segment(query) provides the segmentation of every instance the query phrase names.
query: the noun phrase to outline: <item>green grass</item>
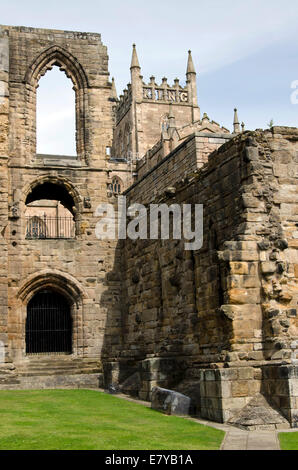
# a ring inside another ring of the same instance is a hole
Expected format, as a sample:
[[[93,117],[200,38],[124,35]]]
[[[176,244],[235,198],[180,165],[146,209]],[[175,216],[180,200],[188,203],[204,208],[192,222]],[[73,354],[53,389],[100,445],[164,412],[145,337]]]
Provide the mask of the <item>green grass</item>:
[[[44,390],[42,391],[0,391],[0,450],[157,450],[211,450],[218,449],[224,436],[224,432],[178,417],[164,415],[142,405],[130,402],[120,398],[100,392],[87,390]]]
[[[281,449],[284,450],[298,450],[298,430],[297,432],[285,433],[279,433],[279,437]]]

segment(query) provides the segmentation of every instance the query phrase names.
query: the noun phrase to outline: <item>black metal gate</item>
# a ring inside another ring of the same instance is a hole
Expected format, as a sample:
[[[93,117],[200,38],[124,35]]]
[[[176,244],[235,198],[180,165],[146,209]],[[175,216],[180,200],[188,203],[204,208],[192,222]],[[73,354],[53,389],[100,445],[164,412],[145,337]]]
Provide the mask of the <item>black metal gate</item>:
[[[69,304],[65,298],[57,292],[44,290],[36,294],[29,302],[27,308],[26,331],[26,353],[71,353],[72,349],[72,324]]]

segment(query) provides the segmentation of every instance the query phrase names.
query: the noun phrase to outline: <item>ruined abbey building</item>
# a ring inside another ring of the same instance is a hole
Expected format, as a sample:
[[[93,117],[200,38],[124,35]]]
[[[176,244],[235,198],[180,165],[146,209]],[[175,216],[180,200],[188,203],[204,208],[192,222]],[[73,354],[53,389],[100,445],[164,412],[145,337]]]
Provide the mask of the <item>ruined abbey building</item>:
[[[298,319],[297,315],[298,237],[298,129],[277,127],[268,130],[244,131],[235,112],[233,133],[199,113],[196,74],[190,51],[188,57],[185,87],[177,79],[170,85],[165,77],[157,84],[153,76],[144,82],[135,46],[132,55],[130,83],[118,99],[114,80],[109,79],[107,50],[99,34],[0,26],[0,329],[0,389],[90,387],[115,387],[140,399],[150,399],[154,385],[182,392],[191,397],[193,413],[208,419],[242,426],[272,428],[298,427]],[[96,208],[102,203],[117,204],[119,194],[125,195],[129,204],[204,204],[204,244],[200,250],[186,251],[183,240],[99,240],[94,232],[97,224]],[[40,78],[53,67],[59,67],[72,82],[75,93],[76,129],[76,156],[37,154],[36,149],[36,92]]]

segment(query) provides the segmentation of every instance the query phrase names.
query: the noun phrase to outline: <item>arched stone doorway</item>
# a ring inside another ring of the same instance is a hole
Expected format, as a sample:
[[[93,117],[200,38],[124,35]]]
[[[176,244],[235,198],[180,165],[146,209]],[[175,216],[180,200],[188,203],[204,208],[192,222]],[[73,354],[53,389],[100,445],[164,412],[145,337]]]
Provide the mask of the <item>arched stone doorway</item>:
[[[43,353],[47,354],[64,353],[72,353],[72,321],[69,302],[62,294],[50,289],[44,289],[39,291],[32,297],[27,306],[26,329],[26,354],[38,354]]]
[[[28,352],[27,345],[28,336],[27,331],[28,313],[31,305],[38,301],[37,295],[43,292],[49,292],[52,296],[60,295],[61,305],[66,303],[65,307],[69,313],[71,325],[71,347],[63,348],[66,351],[60,351],[59,354],[71,354],[71,356],[84,356],[86,347],[84,340],[85,327],[84,318],[84,312],[89,301],[88,295],[80,283],[72,275],[56,270],[50,270],[46,269],[27,277],[26,281],[22,285],[16,295],[16,299],[13,305],[14,313],[19,319],[15,336],[11,338],[9,346],[13,360],[18,362],[35,353]],[[34,354],[58,354],[54,351],[45,352],[37,352]]]

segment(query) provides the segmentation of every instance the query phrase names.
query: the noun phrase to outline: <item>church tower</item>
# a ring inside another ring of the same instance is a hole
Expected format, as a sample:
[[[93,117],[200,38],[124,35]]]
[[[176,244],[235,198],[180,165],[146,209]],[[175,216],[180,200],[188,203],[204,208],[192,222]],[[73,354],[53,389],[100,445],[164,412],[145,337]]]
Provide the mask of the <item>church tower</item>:
[[[196,74],[190,50],[188,56],[185,87],[181,86],[177,77],[172,85],[168,84],[167,78],[163,78],[161,84],[157,84],[153,75],[148,83],[144,83],[135,44],[133,44],[131,64],[131,81],[121,96],[116,108],[115,119],[114,141],[112,153],[116,157],[135,160],[140,158],[159,141],[162,133],[168,127],[169,121],[170,106],[172,106],[172,115],[178,128],[187,125],[193,124],[200,120],[200,109],[197,102],[197,93]]]

